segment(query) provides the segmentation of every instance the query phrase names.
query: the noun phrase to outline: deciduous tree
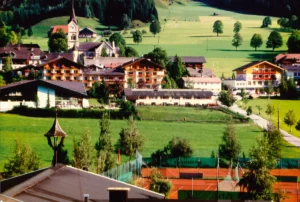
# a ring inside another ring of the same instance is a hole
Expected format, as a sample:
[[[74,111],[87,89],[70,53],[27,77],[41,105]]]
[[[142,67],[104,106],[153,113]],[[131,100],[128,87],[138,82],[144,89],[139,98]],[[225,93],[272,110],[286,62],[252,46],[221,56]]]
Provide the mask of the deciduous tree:
[[[282,37],[279,32],[275,31],[272,31],[270,34],[266,43],[266,47],[268,48],[272,48],[273,52],[275,48],[278,48],[282,46],[283,45],[283,41]]]
[[[176,137],[175,137],[168,143],[167,147],[169,151],[171,157],[176,157],[174,158],[183,157],[191,157],[193,153],[193,150],[188,140],[184,138]]]
[[[122,35],[118,32],[114,33],[110,36],[109,40],[111,44],[112,43],[114,42],[117,47],[124,46],[124,47],[126,46],[126,42]]]
[[[30,146],[27,144],[22,143],[20,139],[15,142],[15,145],[12,157],[8,158],[8,162],[4,164],[4,171],[3,176],[4,178],[8,178],[16,176],[32,171],[37,170],[39,167],[39,158],[36,152],[32,150]]]
[[[132,157],[135,155],[136,151],[141,151],[144,144],[144,138],[140,133],[135,123],[133,116],[130,116],[127,122],[127,128],[123,128],[119,134],[120,138],[119,136],[117,147],[120,147],[121,152],[131,157]]]
[[[262,22],[261,28],[268,27],[270,25],[272,25],[272,21],[270,17],[265,17]]]
[[[269,144],[268,139],[264,136],[257,140],[258,146],[250,148],[249,156],[251,160],[247,162],[246,167],[247,169],[242,178],[238,183],[239,186],[248,193],[247,198],[244,199],[257,200],[272,200],[274,195],[273,184],[275,181],[275,177],[271,173],[271,169],[275,167],[276,163],[276,159],[273,155],[269,155],[273,152],[269,151],[272,149]]]
[[[126,46],[125,49],[125,56],[128,57],[139,57],[139,52],[138,54],[137,50],[132,47],[128,46]]]
[[[294,31],[290,36],[287,42],[288,50],[289,53],[299,53],[300,51],[300,31]]]
[[[159,21],[155,19],[155,20],[152,21],[150,25],[150,28],[149,29],[152,34],[154,34],[154,38],[155,36],[155,35],[161,32],[161,26]]]
[[[234,99],[232,92],[231,94],[231,91],[221,91],[219,95],[218,101],[219,100],[223,104],[229,107],[232,106],[235,101],[235,97]]]
[[[12,59],[9,55],[7,58],[6,56],[3,60],[3,71],[6,72],[11,71],[12,70],[12,66],[13,62],[12,64]]]
[[[148,53],[149,54],[147,54],[143,56],[152,60],[150,61],[152,61],[162,66],[162,67],[166,67],[167,63],[168,65],[169,60],[166,50],[165,50],[160,47],[156,47],[153,51]]]
[[[242,23],[238,21],[234,24],[234,27],[233,32],[235,33],[239,33],[242,28]]]
[[[48,41],[48,46],[50,51],[53,52],[64,52],[68,50],[68,47],[66,35],[62,29],[58,29],[55,33],[52,33]]]
[[[274,105],[268,104],[267,105],[265,113],[268,115],[269,115],[269,121],[271,121],[271,118],[275,111],[275,109]]]
[[[218,37],[220,33],[221,35],[223,32],[223,26],[224,28],[222,21],[218,20],[214,22],[213,28],[213,32],[218,34],[217,35]]]
[[[285,125],[286,123],[290,128],[290,134],[292,131],[292,126],[296,124],[296,116],[294,111],[293,110],[289,110],[286,114],[284,118]]]
[[[150,190],[153,191],[160,193],[165,195],[166,198],[168,198],[168,196],[173,186],[171,182],[168,180],[163,180],[162,177],[161,173],[155,168],[154,167],[151,171],[150,178],[151,182],[150,183]]]
[[[133,39],[134,43],[137,43],[138,44],[142,42],[142,34],[140,30],[136,30],[133,34],[132,37],[133,35]]]
[[[243,40],[242,36],[238,33],[237,33],[233,36],[232,45],[232,46],[236,47],[236,51],[238,47],[242,45]]]
[[[233,123],[232,119],[230,119],[227,123],[225,130],[223,133],[221,145],[220,143],[219,148],[219,155],[221,160],[227,165],[231,164],[232,162],[236,162],[238,158],[238,156],[241,151],[241,146],[236,136],[236,130]]]
[[[28,30],[28,34],[27,32],[29,38],[30,37],[33,35],[33,30],[31,26],[30,26]]]
[[[250,46],[256,49],[255,50],[256,52],[257,48],[261,47],[261,46],[263,43],[262,36],[259,34],[255,33],[252,37],[250,42]]]

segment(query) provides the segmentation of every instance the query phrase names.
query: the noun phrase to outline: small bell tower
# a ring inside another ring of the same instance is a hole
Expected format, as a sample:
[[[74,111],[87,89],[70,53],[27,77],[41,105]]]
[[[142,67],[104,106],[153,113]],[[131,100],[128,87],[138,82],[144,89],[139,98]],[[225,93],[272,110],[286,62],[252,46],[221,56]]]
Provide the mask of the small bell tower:
[[[54,153],[52,164],[54,167],[57,163],[61,163],[59,161],[60,150],[61,152],[63,145],[64,147],[64,139],[67,135],[62,129],[60,125],[59,124],[57,117],[57,110],[54,122],[52,126],[48,132],[44,135],[47,139],[48,143],[49,146],[53,149]]]
[[[70,17],[68,21],[68,31],[67,35],[68,43],[68,49],[76,49],[79,45],[79,27],[77,19],[75,13],[74,4],[74,0],[72,2],[72,11]]]

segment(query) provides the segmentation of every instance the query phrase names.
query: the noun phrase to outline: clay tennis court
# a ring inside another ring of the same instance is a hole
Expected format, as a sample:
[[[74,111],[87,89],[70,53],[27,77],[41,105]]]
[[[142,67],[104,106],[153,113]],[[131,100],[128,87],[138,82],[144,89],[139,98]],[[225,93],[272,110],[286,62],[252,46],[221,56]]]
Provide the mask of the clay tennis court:
[[[223,179],[230,174],[234,180],[235,178],[235,169],[220,168],[218,172],[216,168],[211,169],[203,168],[195,169],[197,168],[160,168],[158,169],[164,177],[170,180],[173,185],[173,187],[169,196],[170,199],[178,199],[178,190],[211,191],[217,191],[217,174],[219,177],[219,183],[221,183],[219,187],[222,186],[222,189],[230,190],[235,189],[237,192],[236,181],[224,181]],[[276,182],[273,188],[277,191],[284,191],[287,195],[285,202],[297,202],[297,195],[298,193],[298,201],[300,202],[300,190],[297,191],[297,182]],[[296,176],[300,179],[300,169],[275,169],[270,172],[275,176]],[[149,177],[151,172],[151,168],[142,168],[142,174],[143,178],[138,181],[137,184],[142,187],[149,189],[150,182]],[[181,173],[203,173],[203,179],[179,179]],[[242,177],[243,170],[239,169],[238,172],[239,177]],[[300,188],[300,182],[299,184],[298,190]]]

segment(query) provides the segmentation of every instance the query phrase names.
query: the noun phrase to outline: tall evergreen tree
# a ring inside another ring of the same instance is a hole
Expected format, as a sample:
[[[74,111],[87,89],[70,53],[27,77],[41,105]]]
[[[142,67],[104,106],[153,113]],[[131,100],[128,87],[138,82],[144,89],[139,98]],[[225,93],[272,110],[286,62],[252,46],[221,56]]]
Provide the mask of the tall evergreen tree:
[[[136,151],[141,151],[144,144],[144,138],[140,133],[137,127],[133,118],[133,116],[130,116],[127,122],[127,128],[123,128],[119,134],[120,135],[117,146],[120,147],[122,153],[123,153],[131,157],[132,157],[135,155]]]
[[[37,170],[39,167],[39,158],[36,152],[32,150],[30,146],[27,144],[22,143],[19,139],[15,143],[15,145],[12,157],[8,158],[8,162],[4,164],[4,171],[3,176],[4,178],[8,178],[16,176],[32,171]]]
[[[233,123],[232,119],[230,119],[227,123],[225,130],[223,133],[221,145],[220,143],[219,148],[219,154],[220,158],[226,165],[230,165],[232,163],[236,162],[241,151],[241,146],[236,136],[236,130]]]
[[[92,165],[93,165],[94,151],[91,140],[91,135],[90,137],[89,133],[87,129],[81,137],[81,140],[77,143],[76,144],[75,139],[73,140],[74,146],[74,161],[73,163],[75,167],[80,169],[89,171],[90,170]]]
[[[110,169],[114,166],[113,153],[113,146],[111,140],[111,133],[109,115],[106,111],[104,114],[103,112],[102,118],[100,121],[100,134],[97,142],[95,146],[97,159],[97,173],[101,173]]]
[[[174,58],[174,61],[172,62],[167,65],[167,69],[169,76],[175,80],[177,82],[184,76],[188,74],[187,71],[184,66],[182,61],[180,57],[176,55]]]

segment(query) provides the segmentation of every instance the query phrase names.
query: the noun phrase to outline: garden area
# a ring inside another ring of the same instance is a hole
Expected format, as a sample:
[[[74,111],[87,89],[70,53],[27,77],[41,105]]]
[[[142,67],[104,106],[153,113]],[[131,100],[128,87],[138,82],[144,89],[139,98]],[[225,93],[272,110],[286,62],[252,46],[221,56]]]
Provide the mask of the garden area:
[[[140,153],[145,157],[150,157],[153,152],[164,147],[173,137],[179,137],[186,138],[191,144],[194,151],[193,156],[198,157],[210,157],[212,152],[216,153],[218,146],[221,142],[221,138],[225,129],[226,123],[228,116],[222,112],[209,109],[188,108],[176,107],[160,107],[148,109],[147,107],[138,107],[137,110],[141,115],[142,121],[135,121],[141,135],[145,136],[145,143],[143,149]],[[19,140],[30,145],[38,154],[41,160],[41,167],[49,166],[51,163],[53,152],[47,143],[47,139],[43,136],[52,126],[54,118],[42,118],[28,117],[12,114],[7,114],[1,113],[0,118],[1,125],[0,132],[0,171],[2,171],[7,158],[12,154],[15,140]],[[92,138],[92,142],[95,144],[99,136],[100,131],[99,124],[99,119],[67,118],[59,118],[59,122],[62,128],[68,135],[65,141],[65,149],[67,149],[69,158],[73,159],[73,137],[77,142],[87,129]],[[247,123],[236,123],[237,139],[241,142],[242,151],[247,155],[250,148],[256,144],[256,138],[262,134],[262,130],[251,122]],[[111,120],[111,135],[113,145],[117,142],[121,129],[127,126],[127,120]],[[286,143],[282,153],[284,158],[294,158],[300,156],[300,150]],[[211,121],[214,116],[224,123],[200,122],[182,122],[185,116],[187,120],[202,120],[206,119]],[[167,117],[177,117],[179,120],[167,121],[161,121]],[[121,162],[126,162],[129,157],[122,155]],[[155,120],[143,120],[144,117],[149,117]],[[117,162],[117,153],[115,157]],[[148,115],[145,111],[149,111]]]

